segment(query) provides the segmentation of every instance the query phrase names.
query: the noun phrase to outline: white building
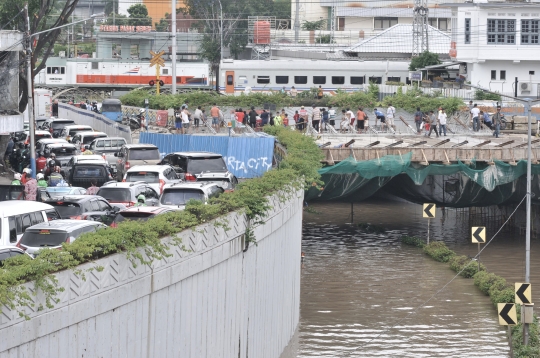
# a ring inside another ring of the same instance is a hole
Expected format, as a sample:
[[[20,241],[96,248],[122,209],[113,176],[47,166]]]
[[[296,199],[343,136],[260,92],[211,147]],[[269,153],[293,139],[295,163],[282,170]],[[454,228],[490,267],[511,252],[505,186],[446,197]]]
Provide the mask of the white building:
[[[455,44],[456,49],[455,60],[467,64],[461,67],[471,84],[483,87],[503,93],[514,93],[515,78],[518,77],[518,96],[531,97],[537,97],[540,93],[540,54],[540,3],[510,2],[473,2],[458,4],[448,4],[452,9],[454,24],[452,34],[452,40]]]

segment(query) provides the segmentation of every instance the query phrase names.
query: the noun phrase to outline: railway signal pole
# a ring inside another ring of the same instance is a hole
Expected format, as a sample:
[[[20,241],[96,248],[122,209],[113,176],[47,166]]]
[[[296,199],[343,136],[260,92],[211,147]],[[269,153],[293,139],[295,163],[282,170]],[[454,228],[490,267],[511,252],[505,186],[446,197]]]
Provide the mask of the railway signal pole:
[[[160,95],[160,69],[166,64],[161,56],[166,52],[161,50],[158,54],[153,51],[149,51],[152,56],[152,57],[150,61],[150,67],[156,66],[156,95]],[[172,65],[175,66],[175,64]]]

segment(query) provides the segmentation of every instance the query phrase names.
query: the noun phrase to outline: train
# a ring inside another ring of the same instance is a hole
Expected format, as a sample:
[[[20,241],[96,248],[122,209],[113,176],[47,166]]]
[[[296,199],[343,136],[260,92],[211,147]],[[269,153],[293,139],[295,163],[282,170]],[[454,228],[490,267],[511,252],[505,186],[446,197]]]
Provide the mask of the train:
[[[366,85],[370,83],[383,84],[387,81],[409,83],[409,61],[363,61],[305,60],[223,60],[220,67],[220,92],[227,94],[236,94],[240,93],[280,91],[284,88],[287,92],[294,86],[298,92],[321,86],[324,93],[335,93],[338,89],[349,92],[364,89]]]
[[[52,57],[47,60],[46,66],[35,78],[35,84],[39,86],[53,87],[72,86],[91,88],[130,88],[156,85],[156,67],[150,67],[150,61],[135,60],[84,58],[70,58]],[[209,87],[209,66],[201,62],[178,62],[176,66],[176,79],[178,87]],[[172,85],[172,66],[169,60],[160,70],[160,85]]]
[[[409,61],[372,61],[298,60],[224,60],[220,62],[219,79],[219,91],[230,95],[242,93],[279,91],[284,88],[288,91],[294,86],[298,92],[321,86],[325,93],[334,93],[338,90],[353,91],[364,89],[367,84],[372,83],[383,84],[387,81],[409,83]],[[60,87],[75,86],[81,88],[107,89],[116,88],[134,88],[156,85],[156,68],[150,66],[149,61],[135,60],[83,58],[62,58],[54,57],[48,59],[46,67],[36,76],[35,85],[47,87]],[[215,88],[209,65],[201,62],[177,62],[176,79],[178,88],[199,88],[210,89]],[[167,86],[172,84],[172,66],[170,61],[166,61],[165,66],[160,69],[160,84]]]

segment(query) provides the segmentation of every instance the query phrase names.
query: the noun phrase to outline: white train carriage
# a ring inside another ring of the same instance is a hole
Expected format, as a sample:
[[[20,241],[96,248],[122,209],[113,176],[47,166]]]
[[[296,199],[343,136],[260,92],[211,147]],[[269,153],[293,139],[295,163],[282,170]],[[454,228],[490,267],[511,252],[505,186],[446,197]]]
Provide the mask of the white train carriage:
[[[249,60],[225,60],[221,62],[220,75],[220,91],[229,94],[237,94],[243,92],[252,92],[279,91],[284,87],[288,91],[293,86],[299,91],[304,91],[314,87],[322,87],[324,92],[331,93],[337,90],[354,91],[362,88],[371,82],[382,84],[387,81],[402,82],[408,82],[409,70],[407,61],[339,61],[317,60],[269,60],[265,61]]]
[[[154,85],[156,81],[156,67],[150,67],[149,61],[126,60],[116,59],[64,58],[48,58],[46,67],[36,77],[36,84],[51,86],[65,86],[76,85],[80,87],[130,87]],[[207,86],[209,72],[207,64],[202,63],[178,62],[176,69],[176,82],[179,87]],[[160,85],[172,85],[172,63],[168,61],[160,70]]]

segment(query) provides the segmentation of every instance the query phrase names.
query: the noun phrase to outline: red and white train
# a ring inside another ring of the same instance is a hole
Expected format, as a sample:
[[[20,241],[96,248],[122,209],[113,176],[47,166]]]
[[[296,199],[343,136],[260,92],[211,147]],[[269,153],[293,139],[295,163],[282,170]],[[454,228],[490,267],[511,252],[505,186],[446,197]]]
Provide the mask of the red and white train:
[[[35,84],[48,87],[56,87],[75,86],[91,88],[116,88],[120,87],[129,88],[152,85],[156,83],[156,67],[150,67],[150,61],[113,59],[77,58],[66,58],[54,57],[47,60],[47,66],[35,77]],[[201,87],[205,88],[209,86],[209,67],[206,63],[184,62],[178,62],[176,69],[176,81],[178,87]],[[164,66],[160,68],[160,84],[165,85],[173,84],[171,61],[166,61]]]

